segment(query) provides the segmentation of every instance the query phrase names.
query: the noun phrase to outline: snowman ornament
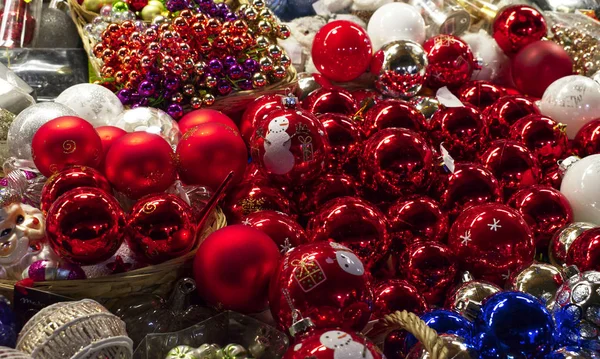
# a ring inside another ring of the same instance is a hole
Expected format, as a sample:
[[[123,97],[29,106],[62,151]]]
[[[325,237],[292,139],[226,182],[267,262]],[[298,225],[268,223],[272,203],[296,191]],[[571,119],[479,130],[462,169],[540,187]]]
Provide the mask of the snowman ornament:
[[[286,132],[289,127],[289,120],[282,115],[271,120],[268,125],[268,131],[265,137],[264,146],[265,153],[263,159],[266,168],[274,174],[281,175],[288,173],[293,169],[295,162],[294,156],[290,150],[291,140],[291,136]]]
[[[332,330],[325,332],[321,335],[319,340],[323,346],[334,351],[333,358],[336,359],[373,359],[371,352],[364,343],[360,343],[354,340],[350,334],[339,330]]]

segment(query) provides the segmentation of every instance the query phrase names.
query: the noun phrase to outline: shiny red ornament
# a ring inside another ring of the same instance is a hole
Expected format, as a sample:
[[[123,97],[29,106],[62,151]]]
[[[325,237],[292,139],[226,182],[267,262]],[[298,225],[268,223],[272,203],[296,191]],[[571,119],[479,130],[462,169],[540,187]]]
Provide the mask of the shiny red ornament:
[[[600,271],[600,228],[593,228],[585,231],[576,238],[568,249],[566,263],[568,265],[576,265],[580,271]]]
[[[434,178],[435,156],[433,150],[429,147],[425,139],[417,133],[409,130],[398,128],[389,128],[377,132],[368,139],[365,143],[362,156],[359,161],[361,170],[361,179],[366,187],[374,191],[380,191],[397,198],[402,195],[417,193],[428,188]]]
[[[104,173],[113,187],[130,198],[137,199],[145,195],[165,191],[176,179],[175,163],[172,149],[168,142],[158,135],[145,132],[133,132],[126,135],[117,140],[111,147],[106,157]]]
[[[486,151],[480,157],[481,162],[485,167],[491,171],[498,180],[506,198],[510,196],[519,189],[540,183],[542,173],[540,165],[533,153],[524,146],[518,142],[510,140],[498,140],[491,143]]]
[[[331,155],[328,163],[331,170],[338,172],[343,171],[353,173],[358,173],[358,157],[361,151],[362,142],[364,137],[358,123],[346,115],[334,113],[327,113],[318,116],[325,129],[331,148]]]
[[[369,101],[372,101],[375,105],[379,101],[383,99],[382,95],[378,91],[370,89],[361,88],[351,92],[352,96],[355,100],[357,104],[361,107]]]
[[[364,113],[363,131],[367,137],[382,129],[395,127],[408,129],[418,132],[426,130],[426,120],[423,114],[408,102],[401,100],[384,100],[379,102]]]
[[[422,196],[416,196],[411,198],[401,199],[394,203],[387,211],[387,218],[389,226],[389,232],[392,239],[392,249],[397,253],[402,253],[406,247],[413,243],[420,241],[428,241],[439,242],[445,239],[449,228],[448,214],[441,210],[440,205],[434,200],[428,197]]]
[[[569,55],[562,46],[551,41],[536,41],[526,46],[520,50],[512,60],[511,71],[513,81],[516,87],[521,93],[538,98],[542,97],[546,89],[550,84],[559,79],[566,76],[573,75],[573,61]]]
[[[297,192],[296,200],[299,212],[305,216],[312,217],[315,211],[321,208],[324,204],[333,199],[346,196],[357,196],[360,194],[359,185],[353,177],[343,174],[332,174],[330,173],[323,176],[311,184],[307,188]]]
[[[250,213],[242,222],[245,225],[255,228],[268,235],[277,245],[282,253],[299,245],[307,243],[307,237],[303,228],[291,217],[283,213],[269,210]]]
[[[454,254],[446,245],[440,243],[430,242],[419,242],[409,245],[403,253],[400,260],[399,267],[399,273],[406,279],[416,287],[430,305],[437,304],[445,298],[445,294],[453,284],[457,273],[457,261]]]
[[[241,222],[244,217],[252,213],[264,210],[272,210],[282,212],[289,215],[293,213],[293,207],[290,201],[282,190],[267,183],[260,181],[250,181],[244,182],[228,191],[227,195],[224,200],[223,209],[226,215],[228,223],[232,224]]]
[[[307,230],[310,242],[325,241],[331,241],[343,244],[355,252],[369,270],[373,268],[377,261],[381,260],[387,253],[390,247],[391,239],[387,231],[387,222],[384,215],[375,207],[369,203],[357,197],[339,197],[328,202],[316,212],[307,225]]]
[[[102,126],[100,127],[96,127],[95,129],[99,136],[102,144],[103,154],[101,164],[97,167],[100,169],[104,169],[104,161],[107,154],[110,148],[114,142],[123,136],[127,134],[127,132],[119,127],[111,126]]]
[[[486,81],[471,81],[462,86],[458,91],[457,95],[461,102],[472,105],[480,110],[483,110],[494,103],[501,97],[505,95],[504,89],[496,85]]]
[[[600,153],[600,118],[591,121],[586,124],[580,129],[575,137],[572,145],[574,150],[578,156],[582,158],[592,154],[596,154]]]
[[[195,255],[193,267],[194,277],[200,297],[210,304],[228,310],[232,310],[244,313],[257,313],[266,309],[268,296],[269,280],[276,272],[280,255],[277,246],[269,236],[258,230],[245,225],[232,225],[213,232],[201,243]]]
[[[533,261],[535,253],[535,246],[533,233],[521,215],[514,209],[505,205],[491,203],[471,207],[463,212],[456,220],[451,228],[448,239],[448,246],[456,255],[461,269],[469,271],[476,278],[487,280],[502,286],[512,273],[520,267]]]
[[[271,312],[279,329],[286,330],[292,325],[295,310],[301,317],[311,319],[317,328],[328,328],[337,327],[349,330],[363,330],[371,315],[373,301],[368,271],[364,267],[357,255],[339,243],[331,242],[319,242],[299,246],[286,253],[281,260],[277,269],[272,278],[269,289],[269,300]]]
[[[70,190],[59,197],[49,209],[46,221],[46,233],[51,247],[60,257],[70,262],[82,265],[90,265],[102,262],[110,258],[118,249],[122,243],[125,230],[125,215],[116,199],[101,189],[89,187],[83,187]]]
[[[385,359],[385,357],[374,343],[362,334],[356,333],[351,330],[334,329],[335,327],[318,330],[311,330],[302,335],[298,336],[295,341],[284,354],[283,359],[303,359],[307,358],[322,359],[339,359],[343,357],[347,359]]]
[[[112,194],[112,188],[104,176],[96,170],[90,167],[76,166],[72,166],[52,176],[47,180],[42,189],[41,196],[40,208],[45,215],[50,207],[56,200],[61,195],[70,190],[81,187],[92,187],[102,189],[108,194]]]
[[[535,185],[518,190],[509,200],[507,204],[518,211],[532,229],[539,252],[545,252],[553,235],[562,228],[573,221],[573,211],[566,197],[559,191],[551,187],[542,185]]]
[[[464,84],[470,79],[473,72],[477,66],[472,53],[467,43],[455,36],[443,34],[429,38],[422,46],[427,55],[428,60],[427,73],[427,82],[429,86],[436,89],[445,86],[459,86]]]
[[[143,197],[135,203],[127,218],[127,243],[134,253],[142,260],[147,263],[156,264],[185,255],[191,251],[197,242],[195,218],[192,208],[183,200],[176,195],[163,193]]]
[[[325,170],[330,150],[330,145],[323,124],[313,115],[307,111],[296,109],[284,109],[270,112],[257,127],[251,139],[251,154],[253,159],[269,179],[282,184],[293,185],[301,185],[318,177]]]
[[[219,111],[211,109],[200,109],[189,112],[185,115],[178,121],[178,125],[181,133],[184,134],[189,130],[196,126],[201,125],[207,123],[219,123],[232,129],[237,130],[237,126],[230,117]]]
[[[244,141],[249,144],[256,126],[272,111],[285,108],[283,102],[284,96],[277,94],[272,94],[268,95],[264,95],[251,102],[246,108],[241,118],[239,128]]]
[[[509,138],[523,144],[536,156],[542,167],[547,168],[552,166],[565,157],[568,149],[568,138],[566,132],[566,126],[556,122],[550,118],[545,116],[535,114],[529,115],[519,120],[512,125],[509,134]]]
[[[543,173],[543,177],[539,184],[547,185],[559,190],[562,182],[562,175],[563,171],[559,168],[558,163],[554,165],[545,169]]]
[[[176,151],[178,172],[181,180],[187,184],[207,186],[213,190],[217,188],[229,173],[234,172],[230,183],[234,185],[242,181],[248,160],[248,152],[244,142],[236,128],[217,122],[212,122],[193,127],[187,132],[178,143]]]
[[[507,55],[511,56],[515,54],[526,46],[536,41],[540,40],[547,35],[547,26],[543,16],[540,12],[532,7],[524,5],[513,5],[501,9],[496,16],[492,25],[492,34],[498,45]]]
[[[489,135],[491,139],[499,139],[508,137],[510,126],[520,119],[531,114],[540,114],[540,112],[536,105],[528,98],[520,96],[515,96],[511,95],[502,97],[482,113],[482,117],[486,124],[486,130],[489,131]]]
[[[435,146],[443,145],[455,160],[473,160],[481,148],[487,141],[485,126],[480,113],[476,108],[470,105],[466,105],[463,107],[454,107],[450,108],[444,107],[435,112],[428,125],[428,133]]]
[[[373,290],[374,302],[374,306],[372,319],[380,319],[389,314],[399,311],[405,310],[419,315],[427,311],[429,307],[427,302],[419,290],[412,284],[405,280],[395,279],[381,281]]]
[[[125,1],[129,6],[131,10],[135,12],[142,11],[143,8],[147,5],[148,5],[148,0],[125,0]]]
[[[344,20],[336,20],[329,23],[322,27],[315,35],[311,49],[313,63],[318,71],[329,80],[343,82],[352,80],[360,76],[368,67],[371,60],[372,52],[372,45],[367,33],[363,28],[352,22]]]
[[[311,92],[302,102],[302,107],[306,110],[316,115],[327,113],[337,113],[352,116],[358,111],[358,103],[348,91],[342,89],[322,88]]]
[[[36,31],[36,22],[42,19],[37,19],[32,15],[36,12],[32,8],[36,5],[25,2],[9,2],[4,5],[0,15],[0,21],[3,25],[2,38],[0,38],[0,46],[7,48],[22,48],[29,47],[34,39]]]
[[[73,116],[63,116],[49,121],[41,126],[32,138],[32,156],[36,167],[44,176],[49,177],[53,174],[58,172],[70,165],[80,165],[93,167],[97,167],[100,163],[102,159],[102,144],[100,138],[92,125],[84,119]]]

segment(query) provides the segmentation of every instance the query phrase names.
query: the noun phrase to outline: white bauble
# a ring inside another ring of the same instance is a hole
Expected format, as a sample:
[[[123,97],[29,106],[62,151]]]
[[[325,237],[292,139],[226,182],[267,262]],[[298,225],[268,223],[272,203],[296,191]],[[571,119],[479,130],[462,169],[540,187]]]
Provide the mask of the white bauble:
[[[114,122],[114,126],[118,127],[128,132],[138,132],[142,131],[159,135],[165,139],[171,146],[176,147],[181,137],[181,133],[177,122],[167,113],[159,109],[148,107],[139,107],[133,109],[125,110],[118,116]]]
[[[473,80],[482,80],[500,83],[504,83],[509,76],[510,60],[499,47],[494,39],[483,29],[476,33],[467,33],[461,37],[469,46],[475,57],[481,61],[481,69],[473,71],[471,78]]]
[[[574,222],[589,222],[600,226],[600,154],[596,154],[571,162],[576,158],[570,157],[562,163],[572,162],[568,166],[562,180],[560,191],[568,200],[573,210],[574,218]]]
[[[111,125],[119,114],[125,109],[118,97],[112,92],[106,88],[100,85],[83,83],[72,86],[63,91],[54,101],[60,103],[70,108],[76,112],[78,116],[86,120],[96,127]]]
[[[408,4],[395,2],[384,5],[375,11],[370,19],[367,27],[367,31],[372,42],[374,51],[378,50],[387,43],[398,40],[409,40],[422,44],[426,38],[426,33],[425,22],[418,9]]]
[[[587,123],[592,120],[600,117],[600,84],[590,78],[579,75],[574,75],[561,78],[552,83],[545,91],[539,105],[542,114],[551,118],[557,122],[567,125],[566,129],[569,139],[573,139],[579,130]]]

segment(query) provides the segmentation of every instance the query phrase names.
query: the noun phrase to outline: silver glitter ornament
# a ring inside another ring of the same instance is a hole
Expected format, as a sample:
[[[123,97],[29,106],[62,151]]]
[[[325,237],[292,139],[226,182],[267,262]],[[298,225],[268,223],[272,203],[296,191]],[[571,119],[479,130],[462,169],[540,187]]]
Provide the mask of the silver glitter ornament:
[[[8,131],[7,140],[8,148],[10,156],[25,160],[32,160],[31,145],[32,139],[34,135],[41,126],[51,120],[63,116],[77,116],[76,112],[64,105],[58,103],[48,102],[44,102],[33,105],[22,111],[13,121]]]
[[[143,131],[159,135],[165,139],[171,146],[175,147],[178,143],[181,137],[181,133],[177,122],[167,113],[159,109],[148,107],[138,107],[136,108],[123,111],[116,119],[112,125],[120,128],[128,132],[138,132]]]
[[[426,77],[426,68],[428,64],[427,56],[421,45],[415,42],[402,40],[398,40],[385,45],[374,56],[371,69],[376,76],[375,85],[376,89],[384,95],[397,98],[409,98],[416,95],[421,89]]]
[[[74,23],[68,14],[56,7],[56,3],[54,0],[49,7],[43,9],[40,26],[36,42],[36,48],[75,48],[79,46],[80,40],[79,36],[77,34],[77,29]]]
[[[55,100],[56,103],[62,104],[70,108],[80,117],[91,123],[95,127],[110,125],[124,109],[123,105],[115,94],[106,88],[100,85],[83,83],[72,86],[62,92]]]

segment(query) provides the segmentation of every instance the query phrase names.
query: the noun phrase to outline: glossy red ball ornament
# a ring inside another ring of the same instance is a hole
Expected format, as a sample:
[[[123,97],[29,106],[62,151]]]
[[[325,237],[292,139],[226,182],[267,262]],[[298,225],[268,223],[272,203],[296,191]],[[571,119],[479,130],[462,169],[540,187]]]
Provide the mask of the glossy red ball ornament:
[[[308,182],[318,177],[325,170],[330,150],[330,145],[323,124],[313,115],[307,111],[296,109],[284,109],[270,112],[257,127],[251,139],[251,152],[252,158],[267,177],[271,180],[282,184],[293,185],[300,185]]]
[[[409,245],[403,253],[400,260],[399,267],[399,272],[402,277],[406,279],[416,287],[430,305],[438,303],[444,299],[446,293],[453,284],[457,273],[457,262],[453,252],[444,244],[432,242],[419,242]]]
[[[379,101],[383,99],[382,95],[378,91],[370,89],[361,88],[351,92],[352,96],[355,100],[357,104],[361,107],[369,101],[373,102],[374,105]]]
[[[369,270],[373,268],[377,261],[381,260],[387,253],[390,247],[391,241],[387,231],[387,222],[384,215],[375,207],[369,203],[357,197],[340,197],[330,201],[320,208],[310,220],[307,227],[310,242],[325,241],[331,241],[343,244],[355,252]]]
[[[535,252],[535,246],[533,233],[521,215],[513,208],[500,204],[491,203],[471,207],[464,211],[456,220],[451,228],[448,239],[448,247],[456,254],[460,269],[469,271],[476,278],[490,281],[502,286],[512,273],[520,267],[533,261]]]
[[[314,38],[311,51],[313,63],[318,71],[329,80],[343,82],[352,80],[360,76],[368,67],[371,60],[372,52],[372,45],[367,33],[363,28],[352,22],[344,20],[336,20],[329,23],[319,29]]]
[[[591,121],[586,124],[580,129],[575,137],[572,145],[574,150],[578,156],[582,158],[591,155],[600,153],[600,118]]]
[[[405,280],[397,279],[390,279],[382,281],[374,287],[373,292],[374,300],[373,319],[380,319],[389,314],[399,311],[405,310],[419,315],[425,312],[429,307],[427,302],[419,290],[412,284]]]
[[[304,230],[294,219],[285,213],[268,210],[249,213],[241,223],[245,225],[250,226],[261,231],[266,234],[275,242],[282,253],[301,244],[305,244],[308,241]]]
[[[546,89],[550,84],[559,79],[566,76],[573,75],[573,61],[570,56],[561,45],[550,41],[537,41],[529,44],[520,50],[512,60],[511,71],[513,81],[516,87],[521,93],[538,98],[542,97]]]
[[[467,43],[455,36],[443,34],[429,38],[422,46],[427,55],[428,60],[427,73],[427,82],[429,86],[435,89],[445,86],[453,87],[462,85],[469,80],[476,66],[473,54],[470,49]]]
[[[70,165],[80,165],[92,167],[97,167],[100,163],[102,159],[102,143],[98,134],[90,123],[81,118],[73,116],[63,116],[49,121],[41,126],[34,135],[32,139],[32,156],[36,167],[44,176],[49,177],[53,174],[58,172]]]
[[[515,54],[524,47],[534,42],[542,39],[547,33],[547,26],[543,16],[540,12],[532,7],[524,5],[515,5],[506,7],[499,11],[494,20],[492,27],[492,34],[498,45],[507,55],[511,56]]]
[[[223,209],[230,224],[240,223],[244,217],[252,213],[264,210],[272,210],[285,213],[289,215],[293,213],[293,207],[290,201],[282,190],[262,181],[251,181],[244,182],[229,190],[224,200]]]
[[[102,262],[110,258],[118,249],[122,243],[125,230],[125,215],[116,199],[101,189],[89,187],[83,187],[70,190],[59,197],[49,209],[46,221],[46,233],[51,247],[60,257],[70,262],[82,265],[90,265]]]
[[[346,171],[352,173],[358,173],[358,157],[361,151],[361,147],[363,139],[363,135],[358,123],[346,115],[334,113],[327,113],[318,116],[325,129],[331,148],[331,156],[329,160],[329,168],[335,172]]]
[[[512,125],[509,134],[509,138],[523,144],[536,156],[542,167],[547,168],[552,166],[565,157],[568,149],[568,138],[565,130],[566,126],[556,122],[550,118],[545,116],[535,114],[529,115],[519,120]]]
[[[490,139],[500,139],[508,137],[510,126],[520,119],[531,114],[540,114],[540,112],[536,105],[528,98],[520,96],[511,96],[502,97],[482,113],[482,117],[486,124],[486,129],[489,133]]]
[[[100,169],[104,169],[104,160],[110,148],[115,141],[128,133],[124,130],[115,126],[102,126],[100,127],[96,127],[95,129],[99,136],[101,140],[103,152],[103,159],[101,163],[98,167]]]
[[[362,330],[367,323],[371,314],[373,301],[368,272],[357,255],[339,243],[323,241],[299,246],[286,253],[281,260],[278,267],[271,280],[269,291],[269,300],[271,312],[279,329],[284,330],[290,327],[293,322],[294,310],[302,317],[311,319],[317,328],[328,328],[337,327],[349,330]]]
[[[382,129],[395,127],[408,129],[416,132],[420,132],[426,130],[426,120],[423,114],[417,110],[414,106],[405,101],[399,100],[384,100],[379,102],[368,110],[366,112],[364,116],[363,127],[363,131],[367,137]]]
[[[245,225],[232,225],[218,230],[209,235],[199,246],[194,259],[193,270],[198,292],[201,298],[211,305],[228,310],[232,310],[244,313],[255,313],[263,311],[267,308],[269,281],[276,272],[280,255],[277,246],[269,236],[258,230]]]
[[[442,144],[448,151],[451,156],[456,160],[473,160],[481,148],[487,141],[487,137],[485,134],[485,125],[478,110],[469,104],[463,107],[455,107],[449,108],[445,107],[438,109],[432,117],[428,125],[428,132],[431,139],[436,147]]]
[[[323,176],[311,184],[305,189],[298,191],[296,198],[299,212],[305,216],[312,217],[317,210],[321,208],[324,204],[333,199],[346,196],[358,196],[360,193],[359,185],[353,177],[343,174],[332,174],[330,173]]]
[[[126,0],[124,1],[128,4],[132,11],[136,12],[141,11],[147,4],[148,6],[148,0]]]
[[[212,122],[193,127],[187,132],[178,143],[176,151],[178,172],[181,180],[187,184],[207,186],[213,190],[217,188],[229,173],[234,172],[230,183],[234,185],[242,181],[248,160],[248,152],[244,142],[236,128],[217,122]]]
[[[193,249],[197,242],[195,218],[191,207],[181,198],[173,194],[161,193],[143,197],[135,203],[127,217],[127,243],[132,250],[142,261],[152,264],[158,264],[170,259],[176,258],[186,254]]]
[[[92,187],[102,189],[108,194],[112,194],[112,188],[104,176],[96,170],[90,167],[76,166],[72,166],[52,176],[47,180],[42,189],[41,196],[40,208],[45,215],[50,207],[56,200],[61,195],[70,190],[81,187]]]
[[[480,110],[483,110],[494,103],[501,97],[505,95],[504,89],[496,85],[486,81],[471,81],[462,86],[458,91],[457,95],[461,102],[472,105]]]
[[[506,198],[510,196],[519,189],[539,183],[542,174],[540,165],[533,153],[524,146],[518,142],[510,140],[498,140],[491,143],[486,151],[480,156],[480,160],[483,165],[493,173],[498,180]]]
[[[239,127],[242,137],[247,144],[249,144],[253,133],[257,124],[258,124],[272,111],[278,109],[284,109],[283,101],[284,97],[278,94],[272,94],[268,95],[264,95],[251,102],[246,108],[241,118]]]
[[[111,184],[116,190],[123,193],[129,198],[136,199],[148,194],[162,192],[169,188],[176,178],[175,162],[172,148],[161,136],[145,132],[133,132],[126,135],[117,140],[111,147],[106,157],[104,173]]]
[[[563,171],[559,168],[558,163],[552,166],[545,169],[543,173],[543,177],[539,184],[547,185],[559,190],[562,182],[562,175]]]
[[[600,228],[593,228],[585,231],[574,240],[569,248],[567,253],[566,264],[569,265],[576,265],[580,271],[600,271]]]
[[[435,158],[433,150],[429,147],[425,139],[417,133],[409,130],[398,128],[389,128],[377,132],[368,139],[365,143],[362,156],[359,161],[361,170],[361,176],[364,186],[374,191],[380,191],[394,197],[398,197],[402,195],[417,193],[427,189],[434,177]]]
[[[536,241],[536,245],[540,250],[540,252],[545,252],[553,235],[562,228],[573,221],[573,211],[566,197],[560,191],[548,186],[540,185],[535,185],[518,190],[510,199],[507,204],[518,211],[523,217],[532,230]]]
[[[237,130],[237,126],[230,117],[219,111],[211,109],[200,109],[189,112],[185,115],[178,121],[178,125],[181,133],[184,134],[189,130],[196,126],[207,123],[219,123],[232,129]]]
[[[315,90],[302,101],[302,107],[306,110],[316,115],[327,113],[337,113],[352,116],[358,111],[358,104],[352,95],[348,91],[337,88],[320,88],[322,89]]]
[[[387,212],[387,218],[389,226],[389,232],[392,239],[392,249],[397,253],[402,253],[406,247],[413,243],[420,241],[428,241],[439,242],[446,238],[449,226],[448,214],[442,211],[438,202],[428,197],[422,196],[415,196],[413,197],[399,200],[390,206]]]
[[[339,359],[343,357],[347,359],[384,359],[385,357],[374,343],[362,334],[353,332],[352,330],[340,329],[332,329],[336,327],[332,327],[326,329],[316,330],[312,330],[296,338],[295,342],[291,345],[283,357],[283,359],[303,359],[307,358],[322,359]]]

